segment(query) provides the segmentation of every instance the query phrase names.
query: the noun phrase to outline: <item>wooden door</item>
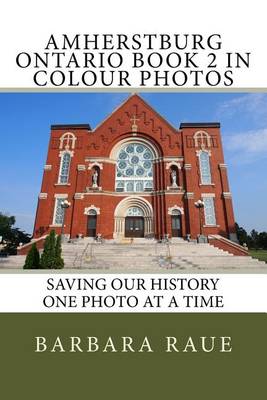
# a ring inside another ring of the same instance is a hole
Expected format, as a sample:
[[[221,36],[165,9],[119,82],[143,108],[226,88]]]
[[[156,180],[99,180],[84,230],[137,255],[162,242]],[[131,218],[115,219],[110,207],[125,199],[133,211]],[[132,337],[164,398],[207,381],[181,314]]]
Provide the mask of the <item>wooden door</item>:
[[[125,237],[144,237],[144,218],[142,217],[126,217],[125,222]]]
[[[89,215],[88,217],[87,232],[87,236],[92,237],[96,237],[96,227],[97,215]]]
[[[182,230],[181,219],[181,215],[174,215],[171,217],[172,227],[172,237],[182,237]]]

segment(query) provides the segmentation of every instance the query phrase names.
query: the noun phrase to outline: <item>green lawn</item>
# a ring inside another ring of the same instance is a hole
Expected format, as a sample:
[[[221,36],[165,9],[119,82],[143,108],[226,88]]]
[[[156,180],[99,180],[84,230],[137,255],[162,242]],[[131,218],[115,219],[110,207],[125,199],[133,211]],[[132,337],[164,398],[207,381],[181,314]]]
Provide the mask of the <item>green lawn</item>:
[[[249,255],[260,260],[261,261],[265,261],[267,264],[267,250],[249,250]]]

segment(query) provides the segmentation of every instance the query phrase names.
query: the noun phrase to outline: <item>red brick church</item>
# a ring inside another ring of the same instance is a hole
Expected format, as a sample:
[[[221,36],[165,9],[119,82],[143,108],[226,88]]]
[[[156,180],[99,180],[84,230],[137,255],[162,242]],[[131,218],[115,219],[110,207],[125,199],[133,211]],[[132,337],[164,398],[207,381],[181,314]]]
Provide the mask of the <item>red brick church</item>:
[[[235,228],[232,201],[227,175],[227,168],[224,160],[219,123],[181,123],[179,128],[174,127],[169,123],[138,95],[132,95],[97,127],[93,130],[88,124],[80,125],[52,125],[48,153],[38,205],[34,231],[34,238],[42,237],[54,228],[60,234],[64,224],[64,233],[71,238],[101,235],[105,239],[119,239],[140,237],[161,239],[167,235],[171,237],[196,238],[200,235],[218,234],[235,241]],[[66,200],[70,203],[68,208],[63,209],[62,205]]]

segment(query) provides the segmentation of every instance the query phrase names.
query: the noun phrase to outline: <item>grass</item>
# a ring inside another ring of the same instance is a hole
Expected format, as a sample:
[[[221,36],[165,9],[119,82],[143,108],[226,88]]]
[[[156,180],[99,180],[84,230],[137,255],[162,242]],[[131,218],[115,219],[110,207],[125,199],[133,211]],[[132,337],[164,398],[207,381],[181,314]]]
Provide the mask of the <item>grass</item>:
[[[267,250],[249,250],[249,254],[250,256],[266,263],[267,263]]]

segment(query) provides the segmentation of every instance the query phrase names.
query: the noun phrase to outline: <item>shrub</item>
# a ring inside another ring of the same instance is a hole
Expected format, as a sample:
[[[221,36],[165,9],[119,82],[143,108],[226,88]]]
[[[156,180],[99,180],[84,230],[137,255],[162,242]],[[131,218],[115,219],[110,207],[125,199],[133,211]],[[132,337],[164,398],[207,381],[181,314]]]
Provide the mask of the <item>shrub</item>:
[[[61,237],[57,235],[57,238],[54,230],[52,230],[45,240],[43,254],[42,252],[40,263],[41,268],[46,269],[58,269],[63,268],[64,264],[64,262],[61,256]]]
[[[56,239],[55,251],[55,255],[54,268],[59,269],[63,268],[64,266],[64,261],[61,255],[62,254],[61,241],[61,237],[59,234]]]
[[[25,269],[36,269],[40,268],[40,257],[39,252],[36,246],[36,243],[33,243],[33,244],[27,255],[24,266],[22,267]]]

